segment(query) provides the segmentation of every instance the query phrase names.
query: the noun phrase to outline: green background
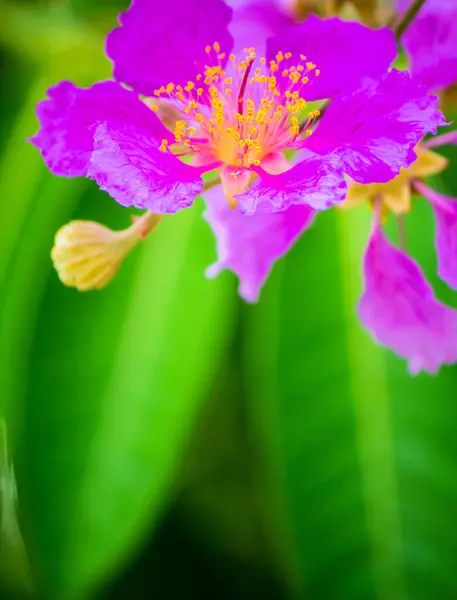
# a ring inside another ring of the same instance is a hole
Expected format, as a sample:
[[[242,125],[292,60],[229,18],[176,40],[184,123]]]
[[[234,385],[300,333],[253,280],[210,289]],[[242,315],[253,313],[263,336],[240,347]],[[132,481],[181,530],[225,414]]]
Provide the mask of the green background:
[[[457,368],[443,368],[439,376],[408,376],[404,362],[373,344],[356,319],[355,307],[361,292],[361,260],[372,216],[366,207],[346,212],[335,210],[323,214],[274,270],[258,305],[248,306],[237,298],[235,277],[226,272],[213,281],[204,279],[204,269],[215,260],[215,241],[201,215],[203,203],[166,219],[142,246],[133,251],[112,283],[105,290],[82,294],[62,286],[49,259],[55,230],[72,218],[96,219],[114,228],[128,227],[130,215],[92,182],[54,177],[48,172],[37,150],[23,141],[37,130],[35,107],[49,86],[64,78],[83,86],[110,76],[110,65],[103,53],[103,38],[127,3],[118,1],[5,2],[0,0],[1,113],[0,148],[0,418],[0,548],[1,598],[84,599],[88,598],[386,600],[454,600],[457,596]],[[457,307],[457,295],[437,280],[431,208],[419,198],[407,220],[408,243],[441,298]],[[451,167],[435,186],[457,194]]]

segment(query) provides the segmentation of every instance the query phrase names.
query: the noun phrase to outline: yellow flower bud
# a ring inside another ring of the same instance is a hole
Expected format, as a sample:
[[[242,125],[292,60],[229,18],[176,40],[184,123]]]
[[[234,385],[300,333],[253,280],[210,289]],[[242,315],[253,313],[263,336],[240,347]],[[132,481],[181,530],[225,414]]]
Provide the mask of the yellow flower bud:
[[[159,221],[161,217],[148,212],[136,220],[132,226],[125,230],[119,231],[114,231],[94,221],[72,221],[64,226],[56,233],[54,246],[51,253],[51,257],[55,268],[60,279],[65,285],[76,288],[80,291],[84,291],[103,288],[113,278],[127,255],[152,229]]]

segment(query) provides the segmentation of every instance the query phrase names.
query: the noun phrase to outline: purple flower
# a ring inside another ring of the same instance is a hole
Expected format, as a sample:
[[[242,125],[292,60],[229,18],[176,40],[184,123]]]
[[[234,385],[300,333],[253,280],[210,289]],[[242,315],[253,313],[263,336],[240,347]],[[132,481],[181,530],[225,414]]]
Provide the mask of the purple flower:
[[[218,170],[228,203],[251,215],[259,210],[280,211],[295,205],[307,205],[319,211],[342,202],[345,196],[345,172],[363,183],[387,180],[413,161],[416,142],[444,122],[435,97],[428,96],[405,74],[386,72],[396,54],[396,45],[388,28],[372,30],[360,24],[311,16],[303,23],[289,27],[290,19],[279,12],[272,0],[264,8],[263,19],[252,19],[253,42],[240,51],[240,42],[247,43],[249,14],[255,14],[255,1],[232,9],[221,0],[176,0],[165,7],[151,0],[134,0],[129,10],[120,16],[120,26],[108,35],[105,50],[114,63],[114,81],[101,82],[85,90],[64,81],[48,91],[48,98],[37,106],[42,129],[30,140],[38,147],[51,171],[61,176],[89,175],[121,205],[147,208],[157,213],[172,213],[191,205],[203,187],[201,177],[204,172]],[[308,109],[306,101],[329,98],[335,100],[325,115]],[[305,159],[293,166],[284,159],[277,159],[286,151],[302,151]],[[265,44],[267,34],[278,33]]]
[[[411,193],[416,192],[428,199],[433,207],[436,221],[436,233],[435,242],[438,260],[438,275],[452,287],[457,290],[457,201],[433,191],[421,181],[425,176],[440,173],[447,165],[447,160],[431,151],[429,147],[438,147],[447,143],[455,143],[456,131],[422,143],[418,148],[418,159],[407,169],[402,170],[399,176],[386,184],[373,184],[365,186],[356,183],[350,185],[347,204],[352,205],[368,199],[375,207],[375,223],[366,252],[364,261],[365,291],[359,306],[359,314],[361,321],[379,343],[391,349],[408,360],[410,371],[415,374],[421,370],[436,373],[441,364],[448,364],[457,361],[457,312],[437,301],[430,286],[426,281],[418,265],[404,252],[393,247],[381,231],[380,213],[387,210],[397,215],[404,215],[411,208]]]
[[[358,307],[359,316],[361,321],[379,343],[392,349],[400,356],[408,360],[409,370],[412,374],[416,374],[422,370],[431,373],[436,373],[442,364],[451,364],[457,360],[457,312],[437,301],[419,266],[403,252],[394,247],[383,234],[378,219],[376,219],[364,259],[365,290]]]
[[[453,0],[427,0],[404,35],[402,41],[410,61],[410,70],[414,78],[431,90],[438,90],[453,84],[457,82],[457,2]],[[408,2],[401,0],[398,7],[402,11],[407,9]]]

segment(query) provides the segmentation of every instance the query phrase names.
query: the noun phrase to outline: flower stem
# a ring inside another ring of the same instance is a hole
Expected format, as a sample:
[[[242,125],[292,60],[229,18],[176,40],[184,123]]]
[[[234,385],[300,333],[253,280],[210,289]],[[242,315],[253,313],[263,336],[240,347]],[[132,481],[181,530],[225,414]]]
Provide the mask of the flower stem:
[[[409,27],[417,15],[424,4],[426,0],[413,0],[413,1],[404,15],[400,19],[394,28],[394,33],[396,41],[400,41],[403,35]]]
[[[405,223],[404,219],[404,215],[400,214],[396,216],[398,217],[397,218],[398,240],[400,248],[405,252],[407,251],[407,239]]]

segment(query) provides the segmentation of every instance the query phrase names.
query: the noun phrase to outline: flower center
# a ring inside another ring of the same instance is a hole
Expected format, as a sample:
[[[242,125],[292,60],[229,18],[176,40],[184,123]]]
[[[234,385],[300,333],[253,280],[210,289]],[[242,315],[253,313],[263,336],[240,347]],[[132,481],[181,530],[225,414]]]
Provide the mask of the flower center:
[[[213,66],[205,66],[204,73],[196,76],[195,81],[188,81],[185,87],[171,83],[154,91],[156,97],[172,100],[184,118],[176,121],[174,128],[176,151],[198,153],[200,164],[212,163],[216,160],[229,165],[247,167],[257,166],[265,156],[274,151],[297,147],[296,139],[303,133],[309,136],[312,132],[310,126],[319,115],[319,111],[307,112],[307,105],[302,93],[312,73],[319,77],[320,71],[302,54],[295,59],[290,52],[278,52],[274,60],[268,63],[264,57],[258,59],[254,48],[244,48],[244,57],[239,61],[232,53],[224,69],[225,52],[220,53],[220,45],[216,42],[206,48],[207,55],[213,55]],[[160,148],[164,152],[168,151],[168,143],[164,139]]]

